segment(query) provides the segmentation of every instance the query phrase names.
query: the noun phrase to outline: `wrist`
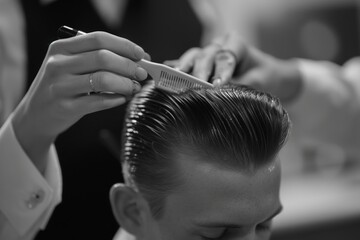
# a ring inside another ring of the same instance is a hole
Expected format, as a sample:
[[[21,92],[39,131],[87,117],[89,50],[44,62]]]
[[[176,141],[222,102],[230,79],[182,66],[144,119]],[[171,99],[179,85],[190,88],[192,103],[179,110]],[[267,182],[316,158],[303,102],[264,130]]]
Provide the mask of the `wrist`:
[[[36,119],[31,119],[31,115],[27,113],[26,107],[20,104],[20,105],[15,111],[12,120],[13,129],[18,142],[22,148],[29,158],[33,163],[40,173],[44,174],[47,164],[47,158],[49,150],[51,145],[55,139],[43,133],[39,128],[39,124],[35,124]]]

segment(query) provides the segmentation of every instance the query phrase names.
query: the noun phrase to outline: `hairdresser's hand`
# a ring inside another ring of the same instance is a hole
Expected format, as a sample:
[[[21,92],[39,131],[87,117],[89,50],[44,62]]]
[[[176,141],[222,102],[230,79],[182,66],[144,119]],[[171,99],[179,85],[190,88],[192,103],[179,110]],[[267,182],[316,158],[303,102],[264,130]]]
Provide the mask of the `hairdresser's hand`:
[[[245,45],[238,39],[238,35],[233,33],[217,39],[207,46],[203,48],[192,48],[185,52],[178,60],[166,61],[165,64],[176,68],[182,71],[189,73],[205,81],[213,82],[217,85],[221,85],[229,82],[232,77],[236,76],[235,70],[237,69],[242,55],[245,49]]]
[[[215,86],[219,86],[228,84],[243,85],[248,85],[263,91],[269,92],[280,98],[284,102],[290,102],[299,94],[301,87],[301,78],[296,61],[288,60],[286,61],[275,58],[245,44],[237,33],[231,33],[221,38],[217,39],[211,44],[202,49],[198,48],[191,49],[184,53],[179,60],[167,61],[166,64],[177,68],[182,71],[190,73],[201,79],[212,82]]]
[[[31,87],[14,113],[13,124],[16,136],[25,151],[39,169],[43,171],[44,163],[42,158],[51,144],[59,134],[68,128],[86,114],[114,107],[123,104],[136,93],[140,90],[140,84],[136,81],[141,81],[147,78],[147,72],[135,63],[145,56],[144,50],[135,44],[125,39],[103,32],[95,32],[81,36],[55,41],[50,45],[42,65]]]

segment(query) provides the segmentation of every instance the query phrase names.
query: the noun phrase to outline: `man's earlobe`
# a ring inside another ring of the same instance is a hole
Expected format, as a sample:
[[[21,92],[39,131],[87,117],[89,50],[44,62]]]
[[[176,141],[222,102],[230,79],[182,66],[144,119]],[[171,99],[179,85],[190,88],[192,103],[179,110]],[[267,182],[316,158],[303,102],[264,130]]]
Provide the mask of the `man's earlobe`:
[[[144,208],[144,202],[142,196],[131,188],[123,184],[114,184],[110,191],[110,199],[113,213],[117,221],[123,229],[135,236],[139,235],[142,231],[146,220],[146,211]]]

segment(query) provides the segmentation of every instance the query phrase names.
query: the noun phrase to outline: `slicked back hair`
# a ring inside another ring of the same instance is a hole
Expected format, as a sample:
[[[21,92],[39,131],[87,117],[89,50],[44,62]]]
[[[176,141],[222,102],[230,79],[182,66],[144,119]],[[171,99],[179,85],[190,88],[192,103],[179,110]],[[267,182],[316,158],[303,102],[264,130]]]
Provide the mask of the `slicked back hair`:
[[[147,85],[131,102],[128,109],[125,128],[123,133],[122,160],[124,178],[127,184],[138,190],[148,201],[154,217],[159,218],[162,212],[166,196],[175,190],[180,181],[174,163],[175,155],[183,150],[190,151],[205,161],[209,161],[222,166],[235,167],[243,171],[250,171],[269,163],[274,159],[286,140],[290,126],[290,121],[287,113],[280,104],[279,100],[268,94],[244,87],[226,87],[215,89],[192,89],[180,94],[171,94]]]

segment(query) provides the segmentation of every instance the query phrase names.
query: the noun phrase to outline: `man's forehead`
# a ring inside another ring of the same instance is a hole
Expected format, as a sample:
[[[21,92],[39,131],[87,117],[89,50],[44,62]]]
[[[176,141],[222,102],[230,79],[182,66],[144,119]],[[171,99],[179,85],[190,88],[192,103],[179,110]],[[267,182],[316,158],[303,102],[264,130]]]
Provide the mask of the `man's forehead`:
[[[229,155],[223,154],[216,155],[214,154],[203,154],[203,152],[199,152],[191,150],[189,151],[182,150],[176,152],[173,156],[174,164],[180,172],[184,177],[188,176],[205,175],[202,177],[212,176],[208,173],[216,174],[219,178],[222,175],[226,180],[228,175],[230,177],[235,176],[240,179],[242,178],[243,181],[247,181],[250,176],[257,175],[261,175],[265,178],[272,175],[272,171],[276,175],[277,171],[281,171],[280,162],[279,158],[268,159],[265,163],[260,166],[255,166],[258,164],[251,164],[251,161],[247,160],[250,164],[244,164],[241,162],[246,162],[241,159],[233,159],[229,153]],[[254,165],[255,167],[251,166]]]
[[[266,183],[270,180],[274,180],[277,184],[280,171],[280,163],[278,159],[274,159],[267,164],[252,171],[248,171],[236,166],[230,167],[226,164],[222,165],[221,163],[222,159],[215,160],[201,159],[202,157],[195,154],[194,155],[184,154],[178,154],[175,158],[175,166],[177,171],[184,181],[184,184],[188,183],[190,185],[195,187],[198,185],[214,182],[213,189],[220,188],[228,188],[235,187],[234,191],[237,190],[243,189],[245,194],[248,190],[252,190],[256,187],[260,187],[265,192],[267,192],[267,185],[272,185]]]
[[[181,182],[176,191],[168,196],[169,204],[173,200],[173,204],[178,206],[182,214],[186,214],[189,209],[189,214],[193,216],[209,216],[214,213],[214,219],[219,214],[238,216],[239,212],[243,212],[244,218],[249,218],[251,217],[260,218],[252,213],[260,212],[271,212],[280,206],[279,194],[280,178],[280,170],[278,161],[274,161],[257,170],[250,175],[239,169],[222,168],[217,164],[207,161],[198,159],[199,156],[179,155],[175,164],[180,177]],[[247,217],[246,211],[250,214]]]

